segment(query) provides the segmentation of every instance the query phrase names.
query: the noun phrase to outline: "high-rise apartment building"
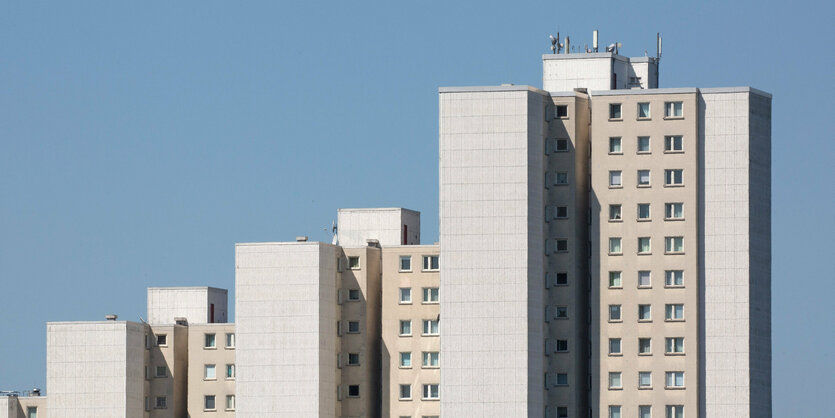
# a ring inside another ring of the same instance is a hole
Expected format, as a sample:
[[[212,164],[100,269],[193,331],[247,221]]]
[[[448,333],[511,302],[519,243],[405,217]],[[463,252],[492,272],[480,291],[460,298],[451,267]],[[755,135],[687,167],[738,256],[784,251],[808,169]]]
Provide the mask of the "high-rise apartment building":
[[[419,212],[400,208],[340,209],[333,243],[307,241],[237,244],[235,255],[236,324],[227,323],[226,290],[208,288],[150,288],[148,294],[149,322],[48,323],[48,397],[0,397],[0,418],[48,411],[50,417],[104,415],[131,417],[232,416],[249,417],[611,417],[767,417],[771,415],[770,268],[770,95],[751,88],[659,88],[659,57],[625,58],[612,51],[543,55],[543,89],[528,86],[446,87],[439,90],[440,241],[432,245],[421,244]]]

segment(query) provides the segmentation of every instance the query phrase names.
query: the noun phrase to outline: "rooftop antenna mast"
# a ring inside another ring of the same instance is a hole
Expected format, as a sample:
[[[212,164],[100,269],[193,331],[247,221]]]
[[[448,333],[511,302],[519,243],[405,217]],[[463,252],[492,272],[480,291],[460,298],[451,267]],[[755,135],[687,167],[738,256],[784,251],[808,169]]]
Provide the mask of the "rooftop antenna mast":
[[[559,54],[563,48],[563,44],[559,43],[559,39],[560,35],[558,31],[556,37],[552,36],[554,35],[549,35],[549,36],[551,43],[551,50],[553,54]]]
[[[594,52],[598,52],[598,30],[594,30],[593,33],[593,40],[592,47]]]

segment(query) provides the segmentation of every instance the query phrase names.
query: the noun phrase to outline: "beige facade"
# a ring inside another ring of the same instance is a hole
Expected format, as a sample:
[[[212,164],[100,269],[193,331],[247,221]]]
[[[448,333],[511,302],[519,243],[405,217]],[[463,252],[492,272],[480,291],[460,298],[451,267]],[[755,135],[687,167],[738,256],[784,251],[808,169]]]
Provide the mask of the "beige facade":
[[[234,417],[236,408],[235,387],[236,372],[235,355],[236,342],[235,325],[230,323],[215,323],[211,324],[196,324],[188,326],[188,382],[182,387],[188,389],[187,406],[189,418],[208,417]]]
[[[176,418],[185,415],[187,411],[186,389],[188,368],[188,345],[189,327],[182,325],[170,324],[172,325],[150,325],[150,331],[146,330],[146,354],[148,358],[145,366],[146,392],[144,402],[147,418]]]

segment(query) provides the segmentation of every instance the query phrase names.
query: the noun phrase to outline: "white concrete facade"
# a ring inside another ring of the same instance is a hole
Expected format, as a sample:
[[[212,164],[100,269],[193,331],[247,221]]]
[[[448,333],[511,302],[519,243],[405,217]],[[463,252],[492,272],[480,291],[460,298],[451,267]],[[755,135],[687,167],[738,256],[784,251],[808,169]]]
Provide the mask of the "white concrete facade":
[[[176,322],[175,318],[185,318],[191,323],[201,324],[210,323],[227,323],[227,312],[228,290],[209,287],[153,287],[148,289],[147,294],[148,322],[152,324],[172,324]]]
[[[337,226],[339,245],[346,247],[356,247],[367,246],[367,239],[377,239],[382,246],[403,245],[413,245],[420,244],[420,212],[402,208],[371,208],[369,209],[339,209]]]

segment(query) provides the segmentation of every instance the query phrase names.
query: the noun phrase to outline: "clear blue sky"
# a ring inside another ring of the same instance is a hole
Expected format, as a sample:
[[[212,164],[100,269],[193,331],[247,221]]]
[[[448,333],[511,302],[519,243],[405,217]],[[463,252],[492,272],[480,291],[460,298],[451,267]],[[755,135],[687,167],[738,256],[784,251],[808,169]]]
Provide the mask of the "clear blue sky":
[[[548,52],[548,33],[570,34],[574,46],[590,42],[592,29],[599,28],[602,44],[621,41],[623,55],[653,54],[656,31],[664,35],[661,87],[752,86],[773,93],[773,352],[775,416],[813,416],[835,392],[835,316],[833,310],[835,259],[832,254],[835,158],[833,111],[834,26],[832,1],[620,2],[616,5],[582,2],[278,2],[238,4],[234,2],[4,2],[0,7],[0,331],[0,390],[45,387],[45,321],[101,319],[108,312],[133,321],[144,315],[146,286],[205,285],[234,289],[234,242],[291,240],[298,234],[322,240],[339,207],[403,206],[423,212],[423,242],[437,241],[437,87],[450,85],[541,84],[540,54]]]

